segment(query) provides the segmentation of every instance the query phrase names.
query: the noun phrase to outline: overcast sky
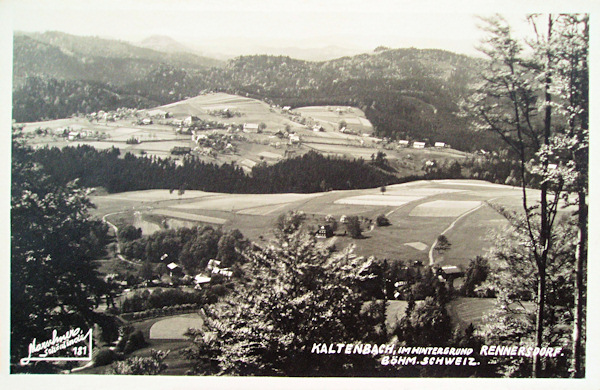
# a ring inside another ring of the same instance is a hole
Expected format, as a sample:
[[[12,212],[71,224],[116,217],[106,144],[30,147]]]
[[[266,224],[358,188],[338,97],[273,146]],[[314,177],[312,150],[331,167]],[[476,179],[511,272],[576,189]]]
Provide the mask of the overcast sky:
[[[301,1],[279,0],[116,0],[1,0],[11,5],[13,29],[32,32],[56,30],[78,35],[90,35],[132,41],[139,41],[152,35],[166,35],[184,43],[213,50],[219,46],[246,51],[251,46],[315,48],[332,45],[369,51],[380,45],[394,47],[438,48],[476,56],[475,47],[483,34],[477,29],[475,15],[488,16],[496,12],[503,14],[518,32],[528,31],[525,13],[552,10],[560,5],[562,11],[576,11],[590,1],[571,1],[567,10],[564,1],[505,0],[501,2],[484,0],[422,1],[407,1],[311,0]]]

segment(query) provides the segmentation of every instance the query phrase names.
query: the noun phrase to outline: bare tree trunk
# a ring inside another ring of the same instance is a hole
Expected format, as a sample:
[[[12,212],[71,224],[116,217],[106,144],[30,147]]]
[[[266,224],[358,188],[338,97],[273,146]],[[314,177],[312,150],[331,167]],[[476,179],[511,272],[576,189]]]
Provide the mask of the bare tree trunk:
[[[536,321],[536,347],[542,347],[543,340],[544,320],[546,281],[546,270],[548,254],[551,246],[551,231],[552,227],[549,218],[547,193],[548,189],[548,184],[544,181],[541,185],[541,216],[540,239],[541,252],[539,256],[536,260],[538,269],[538,311]],[[550,145],[551,119],[552,112],[550,104],[552,100],[550,92],[550,87],[552,82],[551,75],[551,67],[552,61],[550,51],[547,52],[547,65],[545,83],[545,103],[546,101],[544,124],[544,145]],[[539,356],[534,356],[533,367],[533,376],[537,378],[541,373],[541,364]],[[548,17],[548,42],[550,42],[553,22],[551,13]],[[548,169],[547,160],[544,164],[544,172]]]
[[[587,213],[586,196],[584,191],[579,191],[578,196],[579,205],[578,216],[578,240],[576,254],[576,278],[575,283],[574,306],[573,348],[573,377],[578,378],[583,378],[585,370],[582,367],[582,356],[584,352],[581,341],[583,330],[583,320],[584,322],[583,307],[585,306],[584,289],[584,270],[587,257],[586,251],[587,243]]]
[[[545,270],[539,270],[538,277],[538,309],[536,319],[536,346],[541,348],[543,341],[543,331],[544,327],[543,323],[544,317],[546,281],[546,277]],[[533,377],[538,378],[541,374],[541,364],[539,355],[534,355],[533,362]]]

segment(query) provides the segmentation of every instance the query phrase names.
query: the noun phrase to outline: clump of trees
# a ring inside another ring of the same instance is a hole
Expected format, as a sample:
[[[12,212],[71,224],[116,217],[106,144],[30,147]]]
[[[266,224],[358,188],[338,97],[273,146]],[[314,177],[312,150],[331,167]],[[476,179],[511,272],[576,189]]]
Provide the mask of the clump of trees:
[[[267,248],[258,248],[245,252],[246,263],[245,270],[252,277],[218,304],[207,308],[206,329],[188,331],[193,344],[186,354],[196,363],[195,372],[205,374],[307,376],[358,375],[372,372],[379,363],[369,356],[355,355],[321,355],[317,360],[311,350],[314,343],[329,342],[333,339],[365,343],[382,341],[381,310],[366,310],[358,288],[361,282],[370,277],[368,260],[348,260],[347,253],[333,254],[317,247],[314,238],[302,229],[280,235],[275,244]]]
[[[158,231],[149,236],[141,237],[121,243],[121,251],[126,257],[152,263],[161,263],[166,258],[170,262],[175,262],[182,265],[190,274],[204,269],[211,259],[222,260],[221,267],[229,267],[242,260],[240,253],[248,243],[237,229],[225,232],[211,226],[207,225],[190,228],[171,229]],[[131,237],[137,234],[130,228],[126,228],[125,232],[132,231],[132,234],[126,233]]]
[[[362,233],[363,231],[359,217],[355,216],[349,216],[346,221],[345,224],[346,229],[348,233],[351,237],[355,239],[362,238]]]
[[[190,190],[233,193],[284,193],[293,192],[304,193],[319,192],[331,189],[347,189],[370,188],[399,182],[397,177],[366,164],[361,160],[349,160],[327,157],[313,151],[298,157],[284,160],[274,165],[258,165],[253,168],[251,175],[246,175],[241,168],[231,164],[218,165],[204,162],[190,155],[184,157],[180,166],[174,160],[137,156],[127,153],[122,157],[120,150],[115,148],[99,151],[90,146],[81,145],[76,147],[38,149],[31,154],[32,160],[41,164],[45,172],[58,184],[65,184],[72,180],[79,178],[82,185],[90,187],[104,187],[110,192],[118,192],[149,189],[163,189],[184,188]]]

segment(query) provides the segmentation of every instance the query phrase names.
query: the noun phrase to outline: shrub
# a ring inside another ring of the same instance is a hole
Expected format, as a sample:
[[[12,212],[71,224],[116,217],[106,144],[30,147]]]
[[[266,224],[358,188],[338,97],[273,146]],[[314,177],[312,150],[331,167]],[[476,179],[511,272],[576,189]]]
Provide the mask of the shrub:
[[[116,352],[113,351],[107,348],[99,351],[94,358],[94,366],[97,367],[106,365],[110,364],[116,360],[118,356],[117,356]]]
[[[382,214],[378,216],[377,215],[376,222],[377,226],[389,226],[390,224],[390,222],[388,218],[383,214]]]
[[[141,348],[145,347],[147,344],[144,337],[142,331],[138,330],[129,335],[127,342],[124,349],[124,353],[128,354],[132,352]]]

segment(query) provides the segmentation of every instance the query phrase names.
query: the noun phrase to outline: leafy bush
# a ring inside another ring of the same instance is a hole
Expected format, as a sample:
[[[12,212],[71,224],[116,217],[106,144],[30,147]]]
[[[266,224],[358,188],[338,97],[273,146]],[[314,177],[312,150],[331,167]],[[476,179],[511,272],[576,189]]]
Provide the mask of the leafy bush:
[[[99,351],[93,359],[94,363],[94,367],[97,367],[106,365],[110,364],[115,361],[118,357],[117,353],[107,348]]]
[[[376,222],[377,226],[387,226],[391,225],[391,224],[388,218],[383,214],[382,214],[378,216],[377,215]]]
[[[151,350],[151,357],[133,357],[121,362],[115,363],[107,372],[107,374],[128,375],[157,375],[164,371],[167,367],[164,361],[169,353],[169,351]]]
[[[141,348],[145,347],[147,344],[144,337],[142,331],[138,330],[129,335],[127,342],[124,349],[124,353],[128,354],[132,352]]]

